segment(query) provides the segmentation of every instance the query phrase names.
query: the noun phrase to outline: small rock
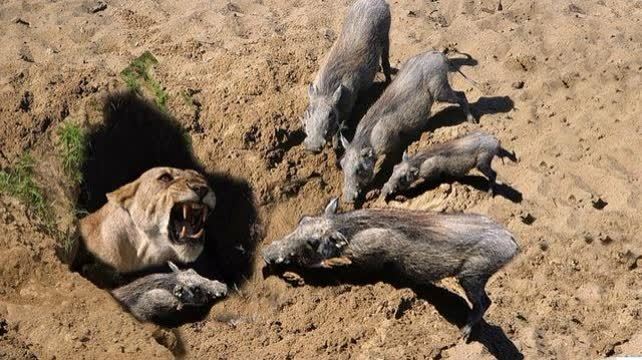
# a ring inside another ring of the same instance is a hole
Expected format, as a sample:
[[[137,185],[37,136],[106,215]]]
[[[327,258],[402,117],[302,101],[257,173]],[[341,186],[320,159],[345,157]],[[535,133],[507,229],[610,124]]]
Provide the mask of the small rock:
[[[536,219],[532,214],[526,211],[522,211],[519,215],[520,220],[525,224],[527,225],[531,225]]]
[[[523,88],[525,83],[524,82],[524,81],[519,80],[521,81],[517,81],[513,82],[511,86],[515,89],[521,89]]]
[[[328,40],[334,40],[336,36],[333,30],[327,28],[323,30],[322,29],[322,34],[325,39]]]
[[[28,49],[21,49],[19,52],[19,58],[24,61],[31,63],[35,62],[34,61],[34,59],[31,53]]]
[[[107,4],[106,3],[102,1],[98,1],[96,5],[90,8],[90,12],[92,13],[96,13],[102,11],[103,11],[107,8]]]
[[[592,206],[596,209],[601,210],[607,206],[608,204],[608,203],[599,197],[595,197],[590,201],[592,202]]]
[[[599,233],[598,238],[602,244],[609,244],[613,242],[613,239],[607,234]]]
[[[547,251],[549,247],[547,242],[546,241],[542,241],[539,245],[540,249],[543,251]]]
[[[586,13],[580,7],[576,5],[571,3],[568,7],[569,11],[574,13],[583,14],[581,15],[586,15]]]
[[[7,321],[3,319],[0,319],[0,336],[2,336],[8,332],[9,331],[9,327]]]
[[[409,12],[408,10],[407,16],[410,17],[416,17],[417,15],[418,14],[414,11],[410,10]]]
[[[26,112],[30,111],[34,98],[33,94],[29,91],[25,91],[19,103],[18,108],[24,112]]]
[[[28,27],[30,27],[30,22],[27,21],[21,18],[17,17],[16,17],[12,19],[12,22],[18,24],[24,25]]]
[[[440,192],[441,191],[446,194],[450,194],[452,192],[452,188],[451,184],[447,183],[443,183],[439,185]]]
[[[501,0],[498,2],[497,11],[501,11],[503,10],[503,6],[501,2]]]
[[[637,268],[639,260],[642,259],[642,255],[640,255],[631,251],[632,250],[628,250],[625,252],[620,254],[620,257],[625,264],[626,266],[629,270],[633,270]]]
[[[241,10],[239,6],[231,2],[228,2],[226,6],[227,10],[233,12],[237,13],[241,13]]]

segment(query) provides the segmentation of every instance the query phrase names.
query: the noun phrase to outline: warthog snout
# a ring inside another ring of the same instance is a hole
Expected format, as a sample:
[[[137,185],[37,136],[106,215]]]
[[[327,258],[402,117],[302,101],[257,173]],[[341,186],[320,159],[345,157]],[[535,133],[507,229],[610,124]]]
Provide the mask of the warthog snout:
[[[263,249],[262,253],[262,257],[264,261],[267,265],[287,265],[290,261],[283,254],[278,244],[273,243]]]

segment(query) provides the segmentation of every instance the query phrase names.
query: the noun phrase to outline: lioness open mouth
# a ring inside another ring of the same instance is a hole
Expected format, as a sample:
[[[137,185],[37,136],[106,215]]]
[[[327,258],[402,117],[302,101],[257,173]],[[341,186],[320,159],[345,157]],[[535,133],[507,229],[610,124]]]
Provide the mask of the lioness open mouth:
[[[205,226],[209,210],[205,204],[192,202],[180,203],[174,205],[170,214],[169,231],[170,240],[183,243],[200,241],[204,238]]]

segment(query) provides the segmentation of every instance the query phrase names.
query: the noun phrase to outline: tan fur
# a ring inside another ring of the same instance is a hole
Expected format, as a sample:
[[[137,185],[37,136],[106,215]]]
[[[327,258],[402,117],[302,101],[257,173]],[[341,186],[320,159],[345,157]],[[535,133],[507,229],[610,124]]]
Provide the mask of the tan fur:
[[[102,208],[80,220],[80,232],[86,249],[101,261],[121,272],[130,272],[140,270],[151,266],[162,265],[169,261],[192,262],[200,255],[203,247],[202,240],[182,242],[171,241],[169,231],[170,214],[174,205],[186,203],[203,204],[207,206],[209,214],[215,205],[215,195],[203,176],[195,171],[164,167],[149,169],[136,180],[106,195],[108,201]],[[206,195],[201,199],[194,189],[207,187]]]

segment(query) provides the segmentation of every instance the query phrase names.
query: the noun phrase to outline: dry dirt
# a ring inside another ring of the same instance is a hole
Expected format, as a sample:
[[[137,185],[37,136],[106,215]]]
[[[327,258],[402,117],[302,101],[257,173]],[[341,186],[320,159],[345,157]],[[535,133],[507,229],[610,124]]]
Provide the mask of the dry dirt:
[[[458,107],[436,106],[431,128],[410,150],[479,128],[494,134],[519,157],[519,163],[493,163],[504,185],[496,198],[488,197],[484,180],[476,176],[416,191],[410,200],[386,205],[412,208],[485,213],[505,225],[518,237],[522,252],[489,282],[488,291],[493,301],[484,324],[468,345],[458,340],[459,328],[467,310],[453,281],[441,281],[438,288],[415,291],[382,283],[292,287],[277,277],[262,278],[259,259],[255,259],[238,291],[214,307],[206,319],[171,330],[137,323],[103,291],[62,263],[55,254],[56,240],[44,232],[38,219],[18,200],[0,194],[0,358],[170,358],[174,356],[199,359],[377,359],[470,358],[587,359],[619,354],[642,354],[641,220],[642,80],[642,0],[552,1],[502,0],[502,11],[497,11],[498,0],[392,0],[391,63],[395,68],[413,54],[432,48],[456,47],[475,59],[460,69],[481,84],[477,89],[453,73],[453,88],[465,90],[481,123],[468,125]],[[206,171],[229,175],[249,186],[248,205],[253,197],[259,222],[244,233],[259,236],[264,245],[289,232],[302,214],[318,212],[341,189],[341,174],[329,149],[318,155],[303,152],[299,118],[306,106],[306,88],[338,32],[349,1],[249,0],[222,1],[108,0],[104,9],[94,1],[3,1],[0,6],[0,166],[7,167],[27,151],[37,155],[40,183],[49,188],[61,221],[70,217],[69,207],[75,200],[52,160],[56,128],[64,121],[99,125],[103,97],[125,87],[118,73],[146,49],[159,59],[154,74],[169,94],[168,112],[189,131],[195,156]],[[252,252],[249,241],[228,235],[226,240],[250,245],[238,252]],[[237,209],[230,199],[222,210],[235,216]],[[187,91],[194,96],[190,105],[181,94]],[[127,156],[115,160],[127,169]],[[105,200],[103,194],[94,192],[98,203]],[[238,216],[254,216],[246,208]],[[364,206],[387,206],[378,201]]]

